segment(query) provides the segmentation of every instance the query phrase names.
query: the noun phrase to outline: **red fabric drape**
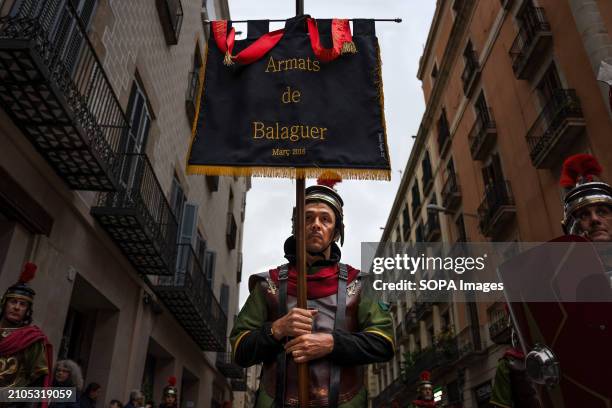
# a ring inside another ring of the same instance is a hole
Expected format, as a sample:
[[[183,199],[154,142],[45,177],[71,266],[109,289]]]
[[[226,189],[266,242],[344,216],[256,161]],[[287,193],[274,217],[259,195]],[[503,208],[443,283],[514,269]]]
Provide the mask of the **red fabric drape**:
[[[338,264],[321,268],[315,273],[307,275],[307,299],[316,299],[337,293],[338,283],[338,273],[339,269]],[[297,270],[295,266],[291,266],[288,271],[289,275],[288,277],[287,292],[290,296],[297,296]],[[347,265],[348,273],[348,283],[352,282],[357,276],[359,271],[351,266]],[[278,285],[278,280],[279,268],[268,271],[273,281]]]

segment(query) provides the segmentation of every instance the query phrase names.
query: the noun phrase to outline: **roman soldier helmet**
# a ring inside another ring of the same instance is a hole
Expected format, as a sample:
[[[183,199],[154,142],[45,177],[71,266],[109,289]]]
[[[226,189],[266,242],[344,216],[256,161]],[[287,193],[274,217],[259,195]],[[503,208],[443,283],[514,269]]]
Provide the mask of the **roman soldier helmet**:
[[[34,278],[37,268],[36,264],[30,262],[26,262],[21,272],[17,283],[9,287],[4,294],[0,302],[2,306],[2,313],[4,313],[4,307],[8,299],[12,298],[16,298],[24,300],[28,302],[30,306],[22,322],[25,325],[30,324],[32,317],[32,306],[35,294],[35,291],[27,284]]]
[[[431,373],[428,371],[424,371],[420,373],[420,380],[417,385],[417,391],[420,391],[419,392],[424,388],[429,388],[433,387],[433,385],[430,379],[431,379]]]
[[[317,184],[309,187],[305,189],[305,203],[316,202],[321,202],[328,205],[335,212],[336,222],[336,226],[337,236],[340,240],[340,245],[342,245],[344,240],[343,206],[343,200],[334,188],[335,184],[342,181],[341,180],[340,176],[335,173],[329,172],[324,172],[317,180]],[[295,235],[295,222],[293,222],[293,232]],[[293,220],[295,220],[295,208],[294,213]]]
[[[602,169],[595,157],[589,154],[577,154],[567,158],[564,162],[560,181],[560,185],[566,189],[564,200],[564,218],[562,222],[563,231],[567,234],[581,234],[578,230],[578,220],[574,217],[577,211],[589,205],[596,204],[605,204],[612,207],[612,187],[608,184],[594,179],[601,174]]]
[[[164,397],[169,396],[173,396],[178,399],[178,391],[176,387],[176,382],[177,380],[175,376],[172,376],[168,378],[167,382],[168,384],[164,387],[163,391],[163,395]]]

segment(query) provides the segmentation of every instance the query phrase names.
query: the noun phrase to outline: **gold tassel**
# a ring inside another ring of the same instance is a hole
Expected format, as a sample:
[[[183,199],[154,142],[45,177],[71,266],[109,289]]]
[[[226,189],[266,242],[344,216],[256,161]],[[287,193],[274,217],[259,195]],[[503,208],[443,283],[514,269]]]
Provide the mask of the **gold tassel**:
[[[352,41],[348,42],[344,42],[342,45],[341,52],[342,55],[347,54],[353,54],[357,53],[357,49],[355,43]]]
[[[228,50],[225,54],[223,64],[226,66],[230,66],[234,65],[234,62],[230,53]]]

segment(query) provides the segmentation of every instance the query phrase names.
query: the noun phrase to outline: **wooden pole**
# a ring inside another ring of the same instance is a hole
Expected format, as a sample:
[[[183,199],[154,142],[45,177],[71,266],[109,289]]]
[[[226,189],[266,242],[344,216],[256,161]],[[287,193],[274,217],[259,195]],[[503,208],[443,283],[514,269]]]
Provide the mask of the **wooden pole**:
[[[296,214],[297,220],[296,233],[297,269],[298,267],[297,282],[297,307],[307,309],[307,291],[306,268],[305,228],[305,179],[301,177],[296,179]],[[308,407],[309,397],[309,376],[308,363],[297,363],[298,377],[298,398],[300,407],[304,408]]]
[[[297,235],[296,239],[297,269],[298,273],[297,278],[297,307],[307,309],[307,291],[306,268],[305,228],[305,176],[296,177],[296,197]],[[300,408],[308,408],[309,402],[309,374],[308,363],[301,363],[297,365],[298,375],[298,400]],[[304,15],[304,0],[296,0],[296,16]]]

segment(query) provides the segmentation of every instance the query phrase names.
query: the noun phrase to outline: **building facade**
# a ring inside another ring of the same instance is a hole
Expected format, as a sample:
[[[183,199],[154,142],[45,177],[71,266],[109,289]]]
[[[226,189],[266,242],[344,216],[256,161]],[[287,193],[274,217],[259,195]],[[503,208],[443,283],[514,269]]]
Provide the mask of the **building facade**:
[[[607,86],[595,80],[602,60],[612,63],[612,4],[603,0],[439,0],[419,67],[418,77],[422,82],[426,109],[381,241],[398,242],[531,242],[546,241],[562,234],[562,191],[558,183],[564,157],[576,153],[593,153],[604,168],[602,178],[612,180],[612,125]],[[451,299],[433,304],[409,295],[393,305],[398,345],[395,361],[388,364],[374,365],[368,371],[372,406],[403,406],[414,397],[418,373],[423,369],[433,370],[433,383],[440,385],[443,406],[464,407],[487,406],[497,361],[505,349],[509,336],[502,299],[496,302],[480,302],[476,299]]]
[[[202,88],[207,29],[204,18],[229,18],[227,0],[158,0],[154,1],[82,0],[4,0],[0,2],[0,256],[0,291],[16,281],[24,261],[32,260],[40,267],[32,287],[37,291],[33,321],[45,331],[54,347],[54,359],[73,358],[82,368],[86,382],[97,382],[103,387],[98,404],[105,407],[112,398],[126,402],[131,389],[141,389],[158,404],[169,376],[176,376],[182,407],[217,407],[229,404],[235,391],[245,391],[245,372],[230,361],[227,337],[237,310],[242,263],[241,247],[249,178],[189,176],[184,170]]]

